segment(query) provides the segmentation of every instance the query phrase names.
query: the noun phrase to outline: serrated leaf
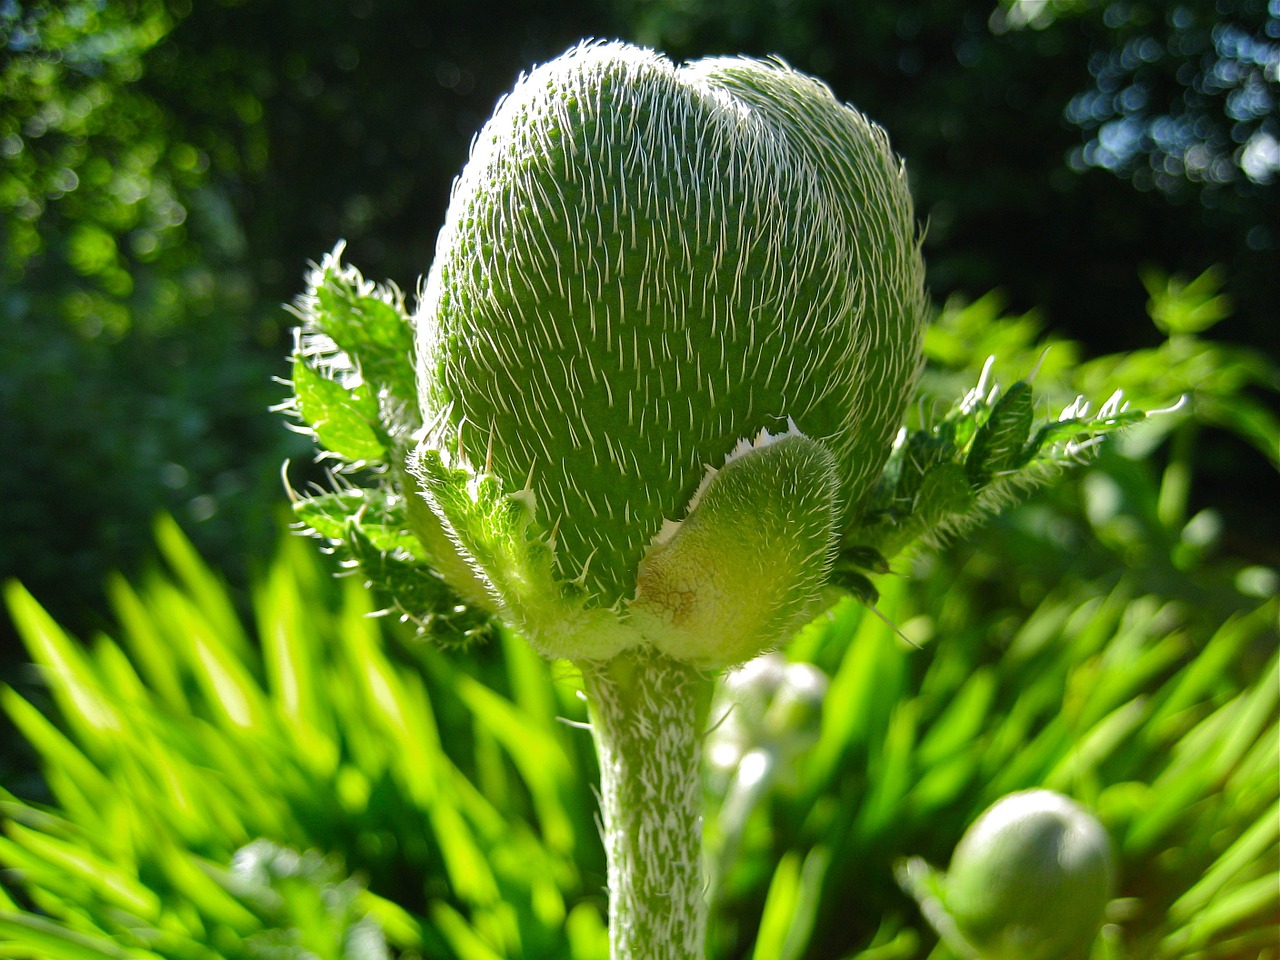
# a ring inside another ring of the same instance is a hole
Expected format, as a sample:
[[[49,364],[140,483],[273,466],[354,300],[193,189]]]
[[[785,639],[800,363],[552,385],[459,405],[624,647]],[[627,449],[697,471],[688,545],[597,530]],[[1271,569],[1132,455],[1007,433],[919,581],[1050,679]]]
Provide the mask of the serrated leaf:
[[[416,411],[416,389],[412,364],[413,338],[411,323],[400,291],[392,286],[374,284],[366,280],[357,269],[341,262],[341,245],[326,257],[310,279],[310,288],[302,303],[305,325],[329,337],[366,381],[386,388],[402,403]]]
[[[1078,418],[1072,417],[1048,423],[1039,428],[1030,442],[1031,459],[1070,460],[1088,442],[1133,425],[1146,419],[1146,413],[1141,411],[1123,411],[1105,418]]]
[[[973,504],[973,497],[963,470],[957,463],[942,463],[929,470],[923,479],[916,501],[915,510],[926,524],[933,524],[949,514],[966,512]]]
[[[965,463],[967,478],[975,489],[985,486],[996,475],[1019,467],[1025,462],[1024,451],[1031,432],[1034,416],[1031,386],[1024,381],[1017,381],[998,399],[985,422],[979,428],[970,447]]]
[[[894,494],[895,500],[900,503],[910,503],[914,501],[926,474],[937,465],[952,462],[958,453],[955,438],[955,424],[951,421],[943,421],[936,429],[912,431],[902,449],[902,463]]]
[[[310,427],[321,446],[350,462],[380,462],[386,460],[387,452],[378,427],[379,406],[377,398],[365,383],[358,381],[349,387],[322,375],[303,357],[295,356],[292,375],[298,413]]]
[[[360,488],[346,488],[340,490],[315,495],[295,502],[293,506],[294,515],[301,522],[323,538],[333,541],[341,541],[345,536],[348,523],[359,513],[367,508],[372,491]]]
[[[294,513],[298,520],[326,539],[339,541],[347,538],[349,525],[358,524],[364,536],[378,549],[384,551],[402,551],[418,560],[427,561],[421,544],[409,528],[403,501],[397,493],[385,486],[364,488],[352,487],[315,495],[295,502]]]
[[[300,522],[329,542],[331,549],[343,563],[357,567],[375,596],[378,607],[398,612],[430,634],[432,640],[447,646],[467,644],[487,638],[490,624],[487,613],[466,602],[432,567],[422,545],[409,528],[402,501],[394,492],[381,488],[349,488],[313,496],[294,503],[294,514]]]
[[[433,641],[445,646],[460,646],[488,638],[490,625],[487,614],[463,603],[457,594],[424,562],[401,551],[380,549],[367,535],[367,527],[350,524],[343,545],[346,555],[356,563],[382,607],[397,610],[428,632]]]

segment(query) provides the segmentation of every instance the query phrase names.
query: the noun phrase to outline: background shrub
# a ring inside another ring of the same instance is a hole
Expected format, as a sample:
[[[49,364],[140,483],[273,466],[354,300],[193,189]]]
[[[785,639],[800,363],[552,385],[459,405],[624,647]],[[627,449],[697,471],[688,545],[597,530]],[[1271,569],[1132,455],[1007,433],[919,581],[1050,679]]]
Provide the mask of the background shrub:
[[[266,409],[284,395],[269,377],[285,375],[290,301],[306,263],[346,237],[352,262],[411,291],[429,264],[452,177],[460,170],[471,137],[519,72],[591,34],[653,44],[677,58],[719,53],[777,54],[819,77],[886,126],[910,166],[919,214],[929,225],[926,256],[935,297],[978,297],[997,287],[1014,314],[1038,308],[1044,320],[1081,343],[1083,357],[1160,342],[1139,318],[1151,293],[1135,278],[1142,267],[1190,278],[1222,265],[1221,339],[1275,353],[1277,178],[1277,14],[1264,0],[1063,4],[953,0],[925,5],[757,0],[726,6],[701,0],[587,0],[449,5],[351,0],[187,3],[145,0],[9,3],[0,13],[0,401],[0,576],[20,576],[64,621],[88,627],[105,607],[99,588],[107,569],[138,569],[154,512],[166,508],[236,581],[271,552],[278,463],[309,456]],[[1274,482],[1273,471],[1217,423],[1207,423],[1189,491],[1191,507],[1215,504],[1234,552],[1274,566],[1280,529],[1272,498],[1250,495]],[[1272,379],[1243,389],[1275,391]]]

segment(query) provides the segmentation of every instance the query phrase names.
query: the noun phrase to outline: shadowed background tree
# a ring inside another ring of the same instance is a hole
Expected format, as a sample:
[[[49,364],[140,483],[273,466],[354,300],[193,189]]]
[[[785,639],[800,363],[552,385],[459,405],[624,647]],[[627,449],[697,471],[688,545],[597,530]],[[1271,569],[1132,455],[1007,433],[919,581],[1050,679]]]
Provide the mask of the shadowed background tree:
[[[135,565],[146,553],[153,513],[169,509],[234,579],[267,550],[281,497],[275,466],[283,455],[308,456],[266,410],[284,394],[269,378],[284,374],[289,318],[282,309],[305,263],[345,236],[352,260],[411,289],[428,265],[449,189],[474,131],[518,74],[585,36],[613,36],[659,47],[677,59],[726,52],[781,56],[882,121],[910,164],[918,211],[929,222],[926,255],[934,298],[1002,290],[1012,311],[1040,309],[1045,320],[1098,352],[1153,344],[1139,266],[1193,275],[1221,263],[1235,312],[1217,331],[1223,338],[1274,351],[1279,155],[1280,10],[1263,0],[1000,3],[944,0],[923,4],[755,1],[727,6],[703,0],[575,0],[553,3],[189,2],[77,2],[0,4],[0,271],[0,529],[0,576],[19,576],[70,623],[91,623],[104,570]],[[1270,469],[1236,438],[1208,436],[1192,496],[1207,503],[1240,484],[1241,471]],[[1270,504],[1237,497],[1224,506],[1236,550],[1273,559],[1276,516]]]

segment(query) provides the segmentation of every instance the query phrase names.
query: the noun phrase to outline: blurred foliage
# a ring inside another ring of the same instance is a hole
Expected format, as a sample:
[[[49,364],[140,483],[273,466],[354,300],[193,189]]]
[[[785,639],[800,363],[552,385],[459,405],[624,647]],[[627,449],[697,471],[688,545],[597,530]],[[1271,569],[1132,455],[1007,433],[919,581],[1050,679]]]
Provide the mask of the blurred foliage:
[[[41,754],[54,809],[4,796],[0,860],[20,876],[0,910],[0,956],[73,956],[83,941],[105,956],[184,958],[259,957],[294,926],[298,943],[334,942],[335,930],[373,929],[405,957],[601,957],[604,862],[592,822],[592,749],[588,735],[558,721],[559,716],[583,718],[582,704],[521,639],[509,637],[478,661],[453,662],[421,644],[393,644],[356,579],[333,580],[308,543],[292,537],[254,593],[253,628],[245,627],[224,584],[205,566],[171,520],[156,531],[170,571],[135,587],[118,577],[109,588],[121,630],[86,649],[61,630],[23,589],[12,586],[7,599],[44,680],[34,694],[61,718],[58,726],[10,689],[2,697],[12,719]],[[316,885],[338,891],[314,899]],[[490,687],[470,674],[485,670]]]
[[[65,632],[16,584],[6,595],[38,673],[0,702],[41,758],[45,781],[1,797],[0,957],[153,960],[284,957],[415,958],[604,960],[604,865],[595,829],[594,762],[577,681],[567,664],[546,664],[517,636],[455,659],[371,613],[370,596],[354,578],[334,580],[307,544],[291,538],[255,589],[251,627],[240,619],[228,591],[169,520],[156,531],[169,569],[135,586],[118,577],[110,587],[118,625],[86,647]],[[918,648],[908,647],[885,622],[846,598],[796,637],[785,670],[759,669],[729,683],[722,710],[741,699],[752,721],[716,727],[710,743],[708,853],[717,865],[713,958],[911,958],[929,955],[933,936],[893,880],[893,863],[913,854],[941,863],[971,819],[998,795],[1034,785],[1067,792],[1098,812],[1118,848],[1121,880],[1099,957],[1185,960],[1273,958],[1277,932],[1280,687],[1275,605],[1237,596],[1238,613],[1206,631],[1181,601],[1143,593],[1129,580],[1109,592],[1076,580],[1061,586],[1016,624],[990,611],[968,570],[888,583],[880,608]]]
[[[1261,352],[1204,337],[1226,310],[1216,269],[1190,280],[1148,272],[1149,316],[1166,338],[1153,347],[1083,360],[1083,345],[1044,332],[1036,315],[1002,316],[1000,299],[993,295],[968,303],[955,299],[944,308],[925,338],[929,362],[922,386],[922,412],[945,402],[992,355],[996,369],[1011,377],[1030,375],[1050,404],[1068,403],[1075,395],[1101,396],[1118,386],[1144,409],[1170,408],[1098,449],[1098,469],[1068,474],[1066,480],[1032,503],[971,534],[931,562],[966,564],[986,570],[981,594],[1012,609],[1027,608],[1063,582],[1078,580],[1114,585],[1123,576],[1160,595],[1190,601],[1193,614],[1210,627],[1234,610],[1242,588],[1259,597],[1280,592],[1280,549],[1266,536],[1254,536],[1228,520],[1243,493],[1205,484],[1204,459],[1215,455],[1202,441],[1213,433],[1230,437],[1245,461],[1261,463],[1266,484],[1280,471],[1280,420],[1273,411],[1280,392],[1280,364]],[[1007,576],[1008,556],[1018,557],[1018,578]],[[1238,458],[1223,466],[1239,476],[1245,469]],[[1265,529],[1266,514],[1256,518]]]
[[[1280,154],[1280,11],[1267,0],[993,0],[937,0],[928,4],[844,3],[833,0],[767,1],[728,5],[709,0],[619,0],[631,37],[682,58],[715,51],[781,55],[798,68],[826,79],[839,94],[885,125],[909,167],[918,210],[929,226],[925,250],[931,285],[939,296],[1004,287],[1018,309],[1044,307],[1054,322],[1099,351],[1138,345],[1143,332],[1131,322],[1141,308],[1141,290],[1130,280],[1135,265],[1150,262],[1190,275],[1224,262],[1242,313],[1230,338],[1274,345],[1275,260],[1280,244]]]
[[[885,124],[910,165],[939,312],[918,426],[974,382],[989,355],[1004,383],[1031,376],[1056,408],[1123,387],[1144,410],[1189,401],[1102,448],[1093,467],[942,551],[915,557],[910,584],[883,577],[880,609],[924,650],[907,651],[881,622],[846,601],[800,637],[788,656],[829,678],[824,711],[794,710],[794,743],[780,713],[708,785],[727,813],[708,823],[709,853],[718,857],[716,957],[923,958],[934,948],[926,926],[891,880],[894,859],[918,855],[941,865],[970,819],[1002,791],[1054,785],[1097,810],[1121,848],[1122,893],[1102,946],[1106,957],[1254,960],[1276,944],[1275,606],[1280,528],[1274,497],[1278,429],[1276,94],[1280,15],[1264,0],[847,3],[840,0],[543,0],[469,3],[127,0],[0,1],[0,577],[19,576],[41,602],[11,588],[11,611],[38,666],[3,697],[44,777],[5,756],[2,860],[13,869],[0,896],[0,956],[32,958],[338,956],[462,957],[603,957],[604,868],[594,829],[590,740],[556,718],[582,719],[573,679],[503,633],[464,660],[427,648],[384,618],[351,579],[333,585],[305,545],[290,541],[268,566],[281,459],[310,449],[267,411],[285,395],[287,299],[306,258],[346,236],[354,260],[410,289],[428,265],[449,189],[472,135],[519,71],[592,34],[656,45],[677,58],[719,53],[780,54]],[[108,568],[138,569],[157,509],[169,510],[236,590],[213,578],[170,523],[159,528],[168,573],[100,592]],[[246,876],[246,848],[279,866]]]
[[[988,360],[1009,379],[1030,376],[1051,406],[1124,383],[1139,405],[1174,407],[1102,446],[1093,465],[943,550],[916,554],[906,581],[883,580],[881,609],[922,652],[908,657],[883,623],[840,605],[806,630],[785,652],[805,682],[764,709],[757,744],[743,746],[739,723],[727,722],[713,734],[708,753],[722,802],[708,829],[713,863],[725,849],[758,866],[750,881],[720,863],[718,930],[738,944],[760,917],[753,957],[845,956],[861,936],[866,957],[946,957],[913,911],[877,882],[883,861],[913,854],[942,865],[970,820],[997,796],[1033,785],[1066,791],[1099,813],[1120,850],[1122,889],[1095,957],[1218,957],[1239,960],[1274,957],[1280,924],[1280,830],[1276,724],[1280,577],[1273,552],[1264,565],[1235,551],[1214,507],[1190,509],[1189,483],[1208,421],[1254,445],[1275,470],[1280,427],[1263,399],[1280,391],[1280,366],[1259,353],[1204,338],[1223,311],[1218,277],[1212,271],[1191,281],[1149,274],[1150,314],[1167,339],[1150,349],[1082,361],[1080,344],[1044,334],[1036,316],[1002,316],[998,297],[948,303],[926,336],[927,367],[917,419],[929,423]],[[831,678],[813,751],[796,762],[788,753],[809,748],[814,728],[807,675],[814,664]],[[1255,798],[1237,825],[1224,826],[1235,813],[1209,799],[1237,786]],[[1193,709],[1184,698],[1212,675],[1219,691]],[[1241,748],[1251,755],[1248,774],[1230,773]],[[850,912],[869,896],[879,904],[853,921]],[[731,769],[715,762],[727,739]],[[835,747],[833,728],[854,734]],[[791,746],[777,726],[789,717]],[[850,922],[862,925],[854,938],[843,933]]]
[[[201,269],[202,251],[198,243],[188,243],[186,201],[209,180],[210,159],[179,134],[164,106],[136,86],[146,71],[146,55],[172,29],[173,21],[161,2],[131,4],[129,11],[92,4],[6,6],[0,13],[0,28],[7,54],[0,77],[6,108],[0,116],[0,148],[6,161],[0,172],[0,201],[5,211],[2,275],[7,287],[22,284],[22,295],[5,299],[13,319],[31,315],[57,316],[90,338],[101,335],[115,339],[133,327],[180,323],[188,310],[208,309],[209,290],[199,291],[199,279],[182,272]]]
[[[262,324],[271,306],[257,303],[244,235],[231,202],[232,185],[263,164],[261,134],[227,114],[178,109],[156,86],[168,60],[161,53],[182,13],[159,2],[109,3],[0,4],[0,326],[0,528],[0,576],[20,575],[53,601],[59,611],[83,624],[108,567],[134,562],[148,550],[150,517],[163,508],[201,526],[201,542],[233,564],[246,555],[241,545],[271,538],[275,458],[290,449],[266,416],[277,365],[264,350],[279,341],[274,322]]]
[[[925,4],[758,0],[727,5],[700,0],[488,0],[467,4],[189,0],[0,1],[0,506],[0,575],[19,575],[66,620],[88,627],[106,570],[138,565],[154,510],[169,509],[225,570],[270,552],[269,504],[280,501],[275,465],[307,447],[282,433],[266,408],[284,395],[268,378],[287,375],[287,300],[306,258],[345,236],[354,261],[410,291],[428,265],[450,185],[475,131],[519,72],[592,34],[653,44],[680,58],[714,53],[781,54],[884,123],[909,163],[920,214],[928,223],[929,282],[940,299],[1001,288],[1016,312],[1038,307],[1089,354],[1156,343],[1155,332],[1134,323],[1146,295],[1134,272],[1148,264],[1188,277],[1220,263],[1234,312],[1218,326],[1222,340],[1274,351],[1279,183],[1273,173],[1280,18],[1266,0],[1101,0],[1097,3],[946,0]],[[1240,509],[1224,521],[1255,546],[1280,539],[1280,521],[1268,502],[1239,496],[1240,476],[1260,476],[1235,440],[1213,427],[1202,435],[1197,487]]]

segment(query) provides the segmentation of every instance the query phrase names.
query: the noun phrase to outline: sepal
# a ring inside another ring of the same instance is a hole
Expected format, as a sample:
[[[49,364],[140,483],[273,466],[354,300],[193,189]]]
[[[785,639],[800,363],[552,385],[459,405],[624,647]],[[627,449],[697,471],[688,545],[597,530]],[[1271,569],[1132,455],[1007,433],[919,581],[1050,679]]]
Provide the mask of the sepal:
[[[700,487],[683,522],[668,527],[652,544],[639,565],[636,596],[629,608],[632,622],[653,645],[669,656],[707,669],[741,663],[782,642],[812,614],[830,569],[838,532],[839,480],[835,459],[824,446],[795,432],[772,438],[766,432],[756,444],[741,448]]]
[[[415,451],[409,468],[428,506],[505,621],[515,627],[546,657],[602,661],[638,643],[638,637],[620,620],[620,611],[593,604],[589,595],[576,584],[556,576],[554,538],[538,521],[536,500],[528,489],[507,492],[498,476],[473,469],[469,464],[449,465],[439,450],[421,446]]]
[[[328,549],[346,569],[358,571],[372,591],[380,608],[413,624],[419,633],[446,646],[461,646],[489,638],[491,627],[486,606],[465,594],[436,571],[444,565],[437,559],[429,558],[419,538],[409,531],[405,501],[383,487],[345,487],[294,501],[294,514],[299,523],[325,542]]]

